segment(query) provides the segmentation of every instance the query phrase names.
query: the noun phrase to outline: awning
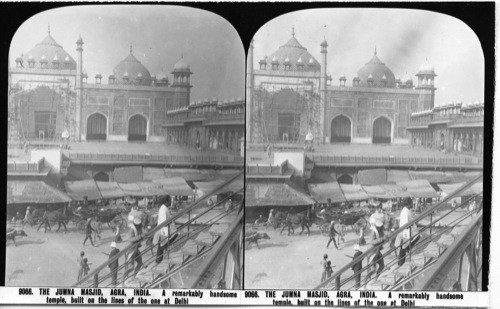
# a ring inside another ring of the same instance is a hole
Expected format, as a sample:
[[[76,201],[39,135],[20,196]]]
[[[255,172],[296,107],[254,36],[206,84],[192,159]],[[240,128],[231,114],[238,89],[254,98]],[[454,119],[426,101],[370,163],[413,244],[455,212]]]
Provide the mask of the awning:
[[[115,168],[114,173],[114,180],[119,183],[130,183],[139,182],[143,181],[143,170],[141,166],[131,166],[129,167],[121,167]]]
[[[219,179],[224,179],[228,180],[234,177],[242,172],[243,171],[241,171],[237,169],[224,169],[217,171]]]
[[[421,180],[416,180],[397,183],[400,185],[405,187],[411,196],[411,197],[416,198],[435,198],[439,197],[439,195],[430,184],[428,180],[423,179],[419,179]]]
[[[86,195],[88,200],[98,200],[103,198],[94,180],[90,179],[91,180],[71,181],[65,181],[65,187],[68,194],[73,199],[79,201],[83,201]]]
[[[407,170],[387,170],[387,183],[396,183],[404,181],[408,181],[411,180],[410,176]]]
[[[165,188],[160,183],[154,182],[137,182],[138,185],[146,196],[156,196],[167,195]]]
[[[185,179],[185,181],[201,181],[207,179],[207,175],[203,174],[203,173],[196,169],[178,168],[165,168],[164,170],[166,178],[179,177],[181,177]]]
[[[250,183],[246,185],[245,196],[245,207],[272,206],[302,206],[311,205],[315,203],[313,199],[299,189],[286,183]]]
[[[308,188],[311,195],[317,202],[322,203],[327,203],[328,198],[330,198],[332,203],[345,202],[345,198],[339,185],[337,182],[327,182],[329,183],[313,184],[308,184]]]
[[[74,177],[74,178],[82,180],[92,179],[92,177],[82,168],[78,166],[70,165],[68,169],[68,176]]]
[[[412,180],[417,180],[424,179],[431,183],[446,183],[452,181],[453,179],[449,177],[450,176],[445,173],[440,171],[409,171],[410,176]]]
[[[387,194],[392,196],[394,198],[406,198],[411,197],[410,193],[408,192],[407,188],[397,184],[382,184],[384,185],[380,185],[380,186]]]
[[[70,202],[71,198],[66,194],[60,190],[49,185],[42,181],[11,181],[7,181],[7,204],[40,204],[63,203]]]
[[[387,174],[385,169],[370,169],[366,170],[360,170],[357,175],[358,183],[362,185],[374,185],[385,184],[387,181]]]
[[[126,196],[126,194],[124,193],[116,182],[104,182],[96,181],[96,184],[103,198],[109,198],[111,199],[116,198],[120,198]]]
[[[204,182],[194,182],[195,187],[200,190],[205,194],[208,194],[222,185],[227,181],[224,180],[214,180],[216,181]],[[230,192],[237,192],[243,189],[244,185],[243,180],[241,179],[237,179],[221,190],[216,193],[218,194]]]
[[[340,184],[340,186],[345,197],[346,201],[355,201],[366,200],[370,198],[367,193],[363,190],[362,186],[358,184]]]
[[[186,182],[183,177],[173,177],[171,178],[156,179],[152,181],[159,184],[163,186],[164,195],[168,194],[169,195],[190,196],[194,196],[194,191]]]
[[[142,188],[136,183],[120,183],[118,184],[121,190],[128,196],[139,196],[143,197],[144,196],[148,196],[148,194],[142,190]]]
[[[312,178],[313,178],[318,181],[323,182],[335,182],[336,180],[335,173],[333,173],[329,170],[318,168],[314,168],[312,171],[311,179]]]
[[[143,167],[142,171],[143,175],[143,177],[142,175],[144,181],[151,181],[157,179],[162,179],[166,177],[165,173],[163,168],[145,167]]]
[[[452,172],[447,172],[448,177],[449,177],[456,183],[463,182],[467,182],[475,179],[484,173],[481,171],[461,172],[454,171]]]
[[[446,195],[450,195],[460,188],[464,185],[465,185],[465,182],[461,183],[447,184],[439,184],[438,186]],[[473,186],[468,189],[457,195],[457,197],[462,196],[472,195],[481,193],[483,190],[483,184],[484,183],[480,182],[473,185]]]
[[[368,194],[368,196],[376,198],[390,199],[394,197],[393,196],[385,191],[381,186],[363,186],[364,191]]]

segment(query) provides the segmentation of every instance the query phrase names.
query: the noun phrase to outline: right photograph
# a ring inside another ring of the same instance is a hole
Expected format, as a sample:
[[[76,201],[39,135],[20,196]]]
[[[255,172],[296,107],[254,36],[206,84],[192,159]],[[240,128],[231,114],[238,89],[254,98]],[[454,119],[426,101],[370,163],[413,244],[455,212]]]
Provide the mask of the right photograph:
[[[480,42],[475,34],[465,23],[451,16],[424,10],[382,9],[360,9],[318,9],[298,11],[280,16],[268,22],[255,34],[247,54],[246,118],[245,267],[244,285],[246,289],[411,290],[456,291],[481,291],[483,252],[483,162],[484,136],[484,58]],[[493,102],[488,102],[487,111],[492,111]]]

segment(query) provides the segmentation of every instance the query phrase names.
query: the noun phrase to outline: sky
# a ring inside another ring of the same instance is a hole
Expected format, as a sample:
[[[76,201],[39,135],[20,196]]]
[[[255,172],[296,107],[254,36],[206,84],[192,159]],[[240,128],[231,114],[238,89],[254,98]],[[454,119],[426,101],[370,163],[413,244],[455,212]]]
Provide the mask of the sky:
[[[128,55],[131,43],[135,57],[154,75],[167,73],[171,82],[173,66],[182,57],[190,64],[192,73],[191,80],[191,100],[195,101],[206,98],[230,99],[244,97],[245,67],[245,52],[238,34],[231,24],[221,17],[208,11],[176,6],[121,5],[117,6],[108,5],[104,6],[77,6],[54,9],[37,14],[23,23],[12,39],[9,58],[11,65],[15,65],[14,59],[26,52],[46,37],[49,23],[52,37],[76,60],[76,42],[80,34],[84,42],[83,49],[83,67],[87,72],[90,81],[94,82],[94,77],[99,71],[103,76],[103,83],[112,71],[115,66]]]
[[[452,101],[472,102],[484,100],[484,57],[480,43],[474,32],[463,22],[451,16],[422,10],[382,9],[312,9],[285,14],[272,20],[259,29],[254,38],[254,68],[258,67],[258,61],[266,55],[270,55],[290,39],[293,25],[295,32],[295,37],[317,60],[321,62],[320,45],[324,38],[328,43],[328,71],[333,77],[332,85],[338,85],[340,76],[345,73],[350,86],[358,70],[372,58],[376,46],[378,58],[392,70],[396,77],[403,77],[407,74],[413,76],[415,85],[417,80],[416,74],[419,68],[427,59],[435,68],[435,85],[437,89],[435,96],[435,105],[442,105]]]

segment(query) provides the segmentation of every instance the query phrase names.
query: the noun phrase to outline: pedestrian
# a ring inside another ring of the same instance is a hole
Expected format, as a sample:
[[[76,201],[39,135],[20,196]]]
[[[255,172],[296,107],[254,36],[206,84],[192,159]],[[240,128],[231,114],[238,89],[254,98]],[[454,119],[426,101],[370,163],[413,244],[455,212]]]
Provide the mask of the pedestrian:
[[[88,259],[87,258],[83,258],[83,277],[86,277],[88,274],[90,270],[88,262]]]
[[[32,225],[32,217],[31,206],[28,206],[25,214],[24,220],[24,224],[29,223],[31,227]]]
[[[233,198],[229,197],[224,205],[224,209],[228,212],[233,209],[233,204],[232,199]]]
[[[129,238],[130,242],[135,245],[131,250],[132,253],[128,256],[127,263],[126,268],[127,268],[126,272],[127,274],[130,270],[134,270],[134,275],[136,275],[142,266],[142,257],[139,249],[141,245],[142,237],[137,228],[137,225],[140,225],[140,218],[135,218],[133,223],[129,224],[130,229]],[[139,224],[134,224],[135,222],[139,222]],[[134,263],[136,264],[135,269],[134,268]]]
[[[321,282],[324,282],[326,280],[327,276],[327,269],[328,255],[326,254],[324,254],[323,259],[320,263],[322,269],[322,273]]]
[[[333,273],[333,269],[331,265],[331,261],[327,261],[326,274],[326,279],[330,278],[331,277]]]
[[[360,225],[359,230],[358,246],[362,246],[366,245],[365,235],[365,227],[364,225]]]
[[[87,221],[85,229],[86,233],[85,239],[84,239],[83,243],[84,247],[88,238],[93,246],[95,246],[92,239],[92,233],[94,232],[94,228],[93,230],[92,225],[91,218],[88,218]]]
[[[12,218],[12,222],[14,223],[21,222],[23,219],[20,213],[21,212],[17,212],[15,216]]]
[[[259,215],[259,217],[254,223],[254,225],[260,225],[266,222],[265,221],[265,220],[262,215]]]
[[[117,223],[116,226],[115,238],[114,242],[116,243],[120,243],[122,242],[122,238],[120,233],[121,228],[121,224],[119,223]]]
[[[268,225],[274,227],[275,227],[275,224],[274,211],[272,208],[269,213],[267,224]]]
[[[334,244],[336,249],[338,249],[338,247],[335,239],[335,235],[339,235],[335,228],[335,222],[333,221],[331,221],[329,232],[329,240],[326,248],[328,249],[329,246],[332,241],[333,241]]]
[[[94,238],[94,242],[97,242],[97,239],[98,237],[100,241],[101,239],[100,232],[101,232],[99,219],[96,215],[95,220],[91,220],[92,227],[94,231],[93,234]]]
[[[270,144],[268,144],[267,149],[268,158],[271,158],[272,153],[272,149]]]
[[[352,265],[351,269],[352,269],[354,273],[355,283],[355,289],[357,289],[360,287],[361,277],[362,264],[362,260],[360,260],[360,261]],[[362,255],[362,253],[359,245],[355,245],[354,248],[355,252],[353,257],[352,259],[353,261],[357,259],[358,257]]]
[[[112,287],[117,285],[117,273],[119,265],[119,263],[118,259],[114,260],[115,261],[110,262],[108,266],[110,269],[112,283]],[[115,246],[117,246],[116,242],[112,242],[110,246],[111,246],[112,249],[109,255],[109,259],[107,260],[112,260],[114,256],[118,254],[121,251]]]
[[[81,250],[80,255],[77,259],[78,269],[78,279],[76,280],[80,281],[83,277],[84,271],[84,263],[83,261],[85,253],[86,252],[82,251]]]
[[[178,235],[175,224],[171,219],[173,215],[170,210],[163,204],[160,208],[158,214],[158,225],[162,224],[166,221],[170,221],[172,222],[164,226],[156,233],[153,240],[153,244],[158,244],[158,247],[156,255],[156,262],[159,263],[163,260],[164,251],[168,250],[168,246],[169,246],[177,239]],[[163,240],[168,240],[164,245],[162,242]]]
[[[373,265],[377,264],[378,266],[376,275],[378,279],[378,277],[382,272],[385,266],[384,261],[383,255],[381,251],[383,248],[383,246],[381,245],[376,249],[376,253],[372,261],[373,261],[374,264]]]

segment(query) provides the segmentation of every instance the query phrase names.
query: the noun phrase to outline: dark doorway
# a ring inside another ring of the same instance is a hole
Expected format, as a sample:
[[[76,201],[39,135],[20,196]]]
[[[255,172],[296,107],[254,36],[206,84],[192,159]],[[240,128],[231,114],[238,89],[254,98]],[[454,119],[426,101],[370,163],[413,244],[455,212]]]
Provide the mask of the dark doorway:
[[[373,125],[373,142],[374,144],[379,143],[386,143],[390,144],[391,142],[391,123],[388,119],[384,117],[379,117],[381,118],[376,119]]]
[[[109,177],[107,173],[101,171],[101,172],[96,173],[93,177],[94,180],[96,181],[109,182]]]
[[[146,141],[147,137],[147,120],[144,116],[140,115],[135,115],[129,119],[129,129],[128,140],[131,141]]]
[[[41,139],[50,139],[54,138],[56,129],[56,125],[57,113],[52,111],[34,111],[34,118],[35,136]]]
[[[353,184],[353,179],[350,175],[346,174],[344,174],[337,178],[337,182],[339,183],[346,184]]]
[[[107,120],[105,116],[99,113],[95,113],[88,117],[87,124],[87,140],[106,140],[107,138]]]
[[[288,113],[278,113],[278,140],[282,142],[290,142],[297,141],[299,137],[300,125],[300,114]]]
[[[334,118],[331,123],[331,143],[351,143],[351,123],[350,119],[343,115],[341,115]]]

